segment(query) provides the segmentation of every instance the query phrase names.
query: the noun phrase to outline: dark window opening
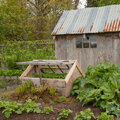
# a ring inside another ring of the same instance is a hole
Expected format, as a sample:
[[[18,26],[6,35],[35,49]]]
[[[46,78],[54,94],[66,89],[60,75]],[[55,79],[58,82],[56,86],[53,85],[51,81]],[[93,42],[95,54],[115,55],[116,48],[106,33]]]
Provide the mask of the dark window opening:
[[[96,38],[94,35],[92,38],[91,36],[91,48],[96,48],[97,47],[97,43]]]
[[[89,37],[85,37],[83,41],[83,48],[89,48]]]
[[[77,37],[76,44],[77,49],[78,48],[82,48],[82,36],[78,36],[80,37]]]

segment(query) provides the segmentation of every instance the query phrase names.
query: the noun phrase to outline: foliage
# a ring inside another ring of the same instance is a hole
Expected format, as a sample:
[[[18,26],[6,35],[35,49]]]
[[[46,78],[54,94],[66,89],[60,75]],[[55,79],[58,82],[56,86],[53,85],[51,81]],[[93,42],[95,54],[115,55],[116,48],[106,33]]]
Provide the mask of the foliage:
[[[95,7],[108,5],[119,4],[120,4],[120,1],[118,0],[87,0],[87,7]]]
[[[39,108],[40,104],[38,103],[33,102],[31,99],[27,99],[29,100],[26,100],[26,102],[23,106],[22,110],[28,112],[26,113],[32,112],[37,113],[41,113],[41,110]]]
[[[32,40],[47,39],[51,38],[50,34],[53,29],[55,26],[59,18],[64,10],[72,9],[76,8],[76,3],[80,2],[77,0],[72,1],[68,0],[43,0],[45,1],[39,0],[1,0],[0,3],[0,11],[1,9],[0,16],[0,30],[1,28],[0,35],[0,41],[5,40],[23,40],[27,41],[28,40]],[[76,2],[77,1],[79,2]]]
[[[0,108],[5,108],[3,109],[3,113],[4,113],[6,118],[9,118],[12,113],[16,113],[16,112],[19,108],[21,105],[22,104],[15,102],[17,101],[12,102],[2,101],[0,101]]]
[[[14,41],[8,42],[8,41],[3,44],[5,44],[5,48],[4,46],[3,51],[1,55],[1,59],[0,57],[2,63],[9,69],[21,69],[21,66],[20,65],[16,65],[16,62],[30,61],[34,59],[55,59],[54,54],[54,49],[51,44],[48,44],[50,43],[41,46],[42,43],[39,41],[33,41],[35,42],[29,41],[22,41],[14,42],[16,41],[12,42]],[[27,66],[23,66],[22,69],[24,70],[26,67]]]
[[[65,102],[66,101],[66,97],[65,96],[61,96],[60,98],[60,102]]]
[[[0,76],[19,76],[24,72],[21,70],[4,70],[0,69]]]
[[[36,113],[40,113],[43,114],[41,113],[47,114],[51,114],[49,113],[54,112],[52,107],[45,107],[43,111],[41,110],[40,110],[39,106],[40,108],[40,103],[37,103],[33,101],[30,99],[26,100],[26,101],[23,105],[19,103],[15,102],[17,101],[12,102],[4,101],[0,101],[0,110],[2,107],[3,111],[2,111],[5,115],[5,117],[9,118],[12,113],[21,114],[25,111],[28,113],[32,112]]]
[[[61,120],[63,118],[68,118],[68,115],[72,113],[72,110],[68,109],[67,110],[63,108],[61,113],[59,113],[59,115],[57,119],[57,120]]]
[[[99,106],[101,108],[109,111],[109,114],[114,114],[118,116],[120,116],[120,115],[115,108],[118,108],[120,105],[118,101],[119,101],[120,95],[120,68],[116,65],[111,65],[106,61],[104,63],[96,64],[98,65],[94,66],[95,67],[89,66],[87,71],[86,74],[85,78],[81,78],[76,80],[74,84],[72,94],[74,95],[76,94],[78,99],[81,101],[83,101],[83,105],[91,102],[95,106]],[[109,110],[108,108],[109,106]]]
[[[84,111],[80,111],[79,114],[77,114],[74,118],[74,120],[91,120],[91,118],[95,118],[94,114],[92,113],[90,108],[86,109]]]
[[[45,107],[42,113],[49,114],[52,112],[54,112],[53,108],[51,107]]]
[[[42,78],[52,78],[65,79],[66,73],[43,73],[41,74]],[[39,77],[39,75],[35,74],[34,77]]]
[[[51,88],[50,86],[49,90],[49,94],[52,96],[55,96],[56,92],[56,88]]]
[[[114,116],[112,115],[108,115],[108,113],[107,112],[103,112],[102,111],[101,116],[97,117],[97,120],[114,120]]]

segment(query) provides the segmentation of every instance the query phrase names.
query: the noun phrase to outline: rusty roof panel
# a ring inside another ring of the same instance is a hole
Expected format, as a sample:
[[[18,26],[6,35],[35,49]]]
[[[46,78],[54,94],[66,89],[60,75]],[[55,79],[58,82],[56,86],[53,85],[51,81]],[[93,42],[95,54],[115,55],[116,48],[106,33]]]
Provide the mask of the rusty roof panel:
[[[64,11],[64,12],[57,24],[52,33],[52,35],[72,34],[79,34],[94,33],[111,32],[119,32],[120,30],[120,5],[112,5],[108,6],[100,7],[87,8],[76,10]]]

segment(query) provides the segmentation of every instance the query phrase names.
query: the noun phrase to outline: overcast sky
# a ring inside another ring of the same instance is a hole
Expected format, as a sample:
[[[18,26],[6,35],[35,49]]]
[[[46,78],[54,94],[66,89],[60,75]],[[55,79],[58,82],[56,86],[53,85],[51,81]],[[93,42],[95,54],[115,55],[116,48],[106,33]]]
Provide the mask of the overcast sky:
[[[85,4],[86,4],[86,0],[80,0],[82,4],[83,5],[79,5],[78,8],[78,9],[83,8],[84,8]]]

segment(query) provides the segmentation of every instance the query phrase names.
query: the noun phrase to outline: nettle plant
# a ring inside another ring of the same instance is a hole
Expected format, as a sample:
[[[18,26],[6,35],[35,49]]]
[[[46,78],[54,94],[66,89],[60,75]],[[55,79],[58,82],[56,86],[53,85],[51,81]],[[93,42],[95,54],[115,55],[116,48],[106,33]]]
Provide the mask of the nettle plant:
[[[101,108],[108,111],[109,114],[113,114],[117,116],[120,116],[120,101],[119,103],[120,95],[120,67],[116,65],[115,64],[111,65],[106,61],[104,63],[96,64],[98,65],[94,66],[95,67],[89,66],[87,71],[86,74],[85,78],[78,78],[74,83],[72,93],[73,95],[77,95],[77,99],[78,99],[83,102],[83,106],[84,105],[88,103],[93,103],[93,105]]]

